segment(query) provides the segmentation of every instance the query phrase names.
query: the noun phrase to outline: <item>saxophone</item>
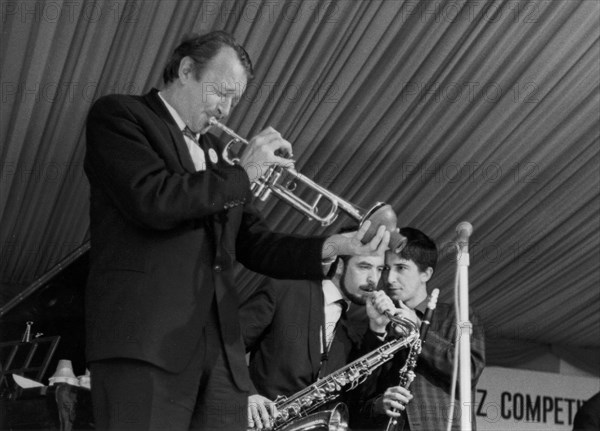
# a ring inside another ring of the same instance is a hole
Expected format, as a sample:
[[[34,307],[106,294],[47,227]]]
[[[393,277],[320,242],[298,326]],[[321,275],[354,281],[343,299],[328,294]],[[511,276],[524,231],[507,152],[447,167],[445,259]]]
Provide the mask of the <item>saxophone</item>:
[[[336,371],[318,380],[313,384],[289,397],[280,396],[275,401],[278,412],[273,419],[272,431],[283,431],[334,430],[343,431],[347,429],[348,411],[345,403],[339,403],[329,410],[312,413],[318,408],[338,397],[342,392],[354,389],[361,383],[377,368],[391,359],[395,353],[419,340],[418,329],[414,323],[404,318],[395,318],[394,325],[402,329],[403,337],[392,340]]]

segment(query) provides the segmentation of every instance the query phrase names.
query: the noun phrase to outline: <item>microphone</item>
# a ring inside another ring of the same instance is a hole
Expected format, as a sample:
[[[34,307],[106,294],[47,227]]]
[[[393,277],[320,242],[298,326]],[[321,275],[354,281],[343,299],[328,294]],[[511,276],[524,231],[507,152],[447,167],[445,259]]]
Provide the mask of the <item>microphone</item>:
[[[379,307],[375,307],[378,312],[386,317],[390,320],[390,324],[396,333],[404,337],[408,336],[412,329],[413,330],[418,331],[418,329],[414,323],[410,320],[402,316],[401,313],[397,312],[395,308],[388,308],[382,311]],[[370,295],[370,300],[373,301],[373,295]]]
[[[382,312],[381,313],[387,317],[387,318],[393,322],[398,320],[399,312],[398,314],[394,308],[389,308],[391,309],[387,309]],[[395,308],[400,306],[399,304],[400,300],[391,300],[391,301]]]
[[[473,231],[473,227],[469,222],[463,221],[457,225],[456,230],[456,237],[455,241],[460,252],[463,253],[468,253],[468,240]]]

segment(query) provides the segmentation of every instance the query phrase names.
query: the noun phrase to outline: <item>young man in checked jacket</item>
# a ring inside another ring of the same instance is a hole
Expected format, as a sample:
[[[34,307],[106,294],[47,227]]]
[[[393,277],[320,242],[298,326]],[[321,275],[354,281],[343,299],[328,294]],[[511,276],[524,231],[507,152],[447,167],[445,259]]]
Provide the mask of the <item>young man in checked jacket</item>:
[[[450,392],[454,358],[455,337],[458,326],[453,304],[438,303],[414,371],[416,376],[409,389],[399,386],[399,371],[406,361],[406,352],[401,352],[373,373],[352,395],[355,408],[350,408],[352,430],[375,429],[384,429],[390,417],[403,416],[404,430],[420,431],[445,430],[450,410]],[[372,299],[376,309],[382,313],[386,310],[415,322],[419,329],[428,300],[427,283],[432,277],[437,261],[438,255],[435,243],[418,229],[406,227],[399,232],[407,238],[407,246],[398,254],[386,252],[386,266],[389,273],[383,275],[386,285],[385,292],[375,292]],[[471,337],[471,386],[474,400],[475,386],[485,366],[485,346],[483,329],[476,315],[470,309],[469,318],[473,326]],[[366,335],[364,350],[371,350],[382,344],[388,335],[383,326],[378,332],[371,328]],[[453,430],[458,430],[460,423],[460,404],[457,400],[454,415]],[[473,430],[475,428],[475,409],[471,406],[466,406],[471,412]]]

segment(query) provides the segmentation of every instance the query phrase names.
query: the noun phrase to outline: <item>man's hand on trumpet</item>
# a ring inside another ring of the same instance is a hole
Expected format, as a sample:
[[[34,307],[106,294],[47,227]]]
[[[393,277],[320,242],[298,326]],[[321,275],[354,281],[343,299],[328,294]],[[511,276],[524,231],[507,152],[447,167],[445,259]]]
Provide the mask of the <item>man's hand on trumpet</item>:
[[[270,166],[277,165],[292,167],[294,162],[291,159],[293,153],[291,143],[282,138],[281,134],[270,126],[262,131],[251,139],[240,158],[240,164],[246,170],[251,182],[256,180],[265,174]],[[281,157],[284,155],[291,158]]]
[[[265,430],[271,429],[273,426],[273,419],[277,414],[277,409],[275,404],[276,403],[261,395],[256,394],[248,396],[248,428],[252,429]]]

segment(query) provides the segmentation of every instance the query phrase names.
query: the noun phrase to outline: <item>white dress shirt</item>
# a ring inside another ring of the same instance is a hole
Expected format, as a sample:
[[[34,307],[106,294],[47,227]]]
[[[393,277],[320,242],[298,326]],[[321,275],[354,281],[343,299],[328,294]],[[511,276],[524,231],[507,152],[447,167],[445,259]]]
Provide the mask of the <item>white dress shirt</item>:
[[[184,139],[189,152],[197,172],[206,170],[206,158],[204,152],[200,147],[197,142],[195,142],[189,137],[184,135]],[[157,93],[171,114],[182,133],[186,126],[185,122],[181,118],[177,112],[163,97],[160,92]]]
[[[325,336],[328,350],[334,337],[336,326],[342,314],[342,304],[338,301],[343,301],[347,303],[347,309],[349,304],[342,294],[338,287],[330,280],[322,280],[322,286],[324,297],[325,332]],[[325,351],[323,348],[322,336],[321,339],[321,354]]]

